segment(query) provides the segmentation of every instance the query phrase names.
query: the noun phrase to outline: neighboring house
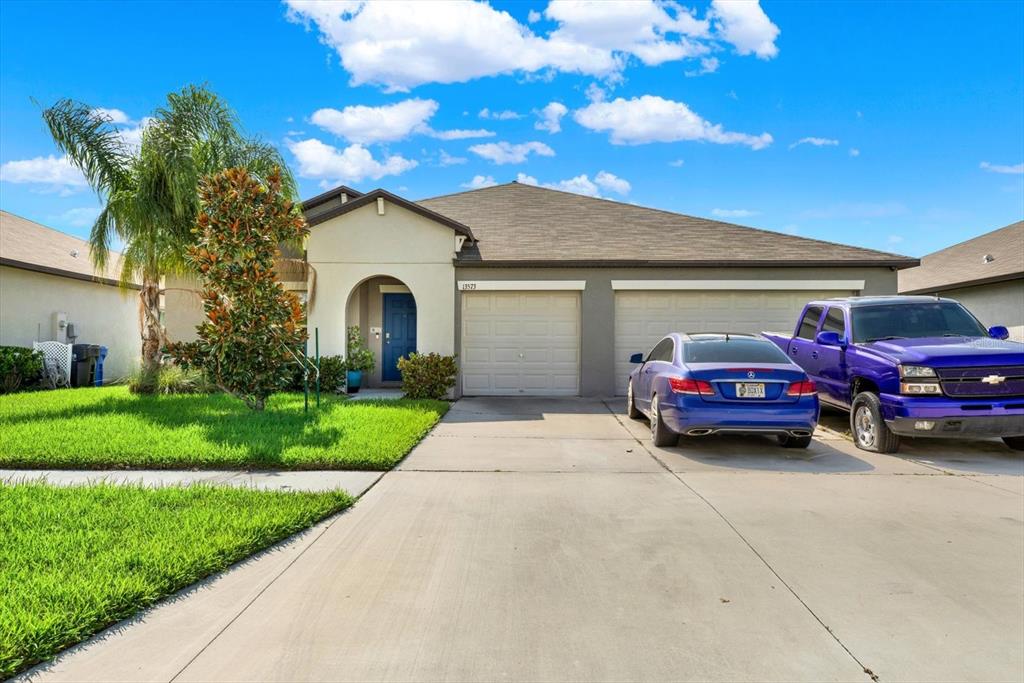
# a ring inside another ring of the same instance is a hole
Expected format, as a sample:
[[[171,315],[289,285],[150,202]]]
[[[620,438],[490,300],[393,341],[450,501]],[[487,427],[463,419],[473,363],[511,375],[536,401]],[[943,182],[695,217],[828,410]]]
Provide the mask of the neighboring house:
[[[1011,340],[1024,341],[1024,220],[922,257],[920,266],[899,271],[899,294],[937,294],[960,301],[987,326],[1003,325],[1009,328]]]
[[[109,347],[104,366],[105,381],[124,377],[137,365],[140,349],[137,284],[125,289],[118,286],[120,253],[111,252],[107,269],[98,275],[94,272],[88,242],[0,210],[0,345],[31,347],[33,341],[57,340],[66,343],[89,343]],[[74,340],[68,337],[69,330],[75,334]]]
[[[896,293],[897,269],[918,265],[917,259],[756,229],[515,183],[412,202],[380,189],[365,194],[343,186],[302,203],[311,230],[306,249],[311,279],[309,330],[319,329],[321,354],[344,354],[346,326],[359,324],[379,362],[370,386],[398,382],[397,358],[414,350],[457,355],[461,371],[455,393],[471,395],[610,395],[624,392],[631,353],[647,351],[666,332],[788,330],[807,299],[835,296]],[[173,338],[190,332],[180,326],[168,332]]]

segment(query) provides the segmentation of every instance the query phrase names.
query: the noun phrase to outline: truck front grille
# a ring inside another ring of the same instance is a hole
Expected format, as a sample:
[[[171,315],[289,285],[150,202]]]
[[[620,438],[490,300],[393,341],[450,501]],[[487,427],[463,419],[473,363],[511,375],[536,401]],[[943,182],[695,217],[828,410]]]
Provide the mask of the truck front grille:
[[[1024,396],[1024,365],[1018,366],[973,367],[965,368],[942,368],[936,369],[943,390],[946,396],[968,398],[979,397],[1007,397]]]

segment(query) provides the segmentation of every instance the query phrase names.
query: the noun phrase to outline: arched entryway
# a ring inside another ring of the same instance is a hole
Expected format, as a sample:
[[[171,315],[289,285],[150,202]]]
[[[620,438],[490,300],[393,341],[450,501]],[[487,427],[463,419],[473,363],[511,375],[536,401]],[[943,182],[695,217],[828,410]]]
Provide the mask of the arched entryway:
[[[398,278],[382,274],[365,278],[352,288],[347,299],[345,310],[346,328],[357,324],[364,342],[373,353],[376,361],[374,369],[366,377],[367,385],[372,387],[397,385],[402,380],[397,366],[399,357],[406,356],[418,349],[418,327],[417,304],[413,293],[407,284]]]

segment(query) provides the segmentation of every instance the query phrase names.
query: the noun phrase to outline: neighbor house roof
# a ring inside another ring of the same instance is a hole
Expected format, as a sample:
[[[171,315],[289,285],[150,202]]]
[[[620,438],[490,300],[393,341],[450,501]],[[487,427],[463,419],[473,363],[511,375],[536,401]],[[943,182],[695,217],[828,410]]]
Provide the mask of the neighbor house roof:
[[[921,266],[899,272],[899,293],[928,293],[952,288],[1000,281],[1024,277],[1024,220],[925,256],[921,260]]]
[[[121,253],[110,251],[105,269],[101,273],[94,270],[88,243],[83,240],[47,227],[6,211],[0,211],[0,265],[14,267],[59,276],[114,285],[119,283]]]
[[[663,266],[668,265],[781,265],[804,266],[841,265],[908,267],[918,265],[918,259],[889,253],[757,229],[513,182],[419,201],[419,205],[470,227],[478,243],[465,245],[459,255],[459,264],[508,266],[525,265]]]

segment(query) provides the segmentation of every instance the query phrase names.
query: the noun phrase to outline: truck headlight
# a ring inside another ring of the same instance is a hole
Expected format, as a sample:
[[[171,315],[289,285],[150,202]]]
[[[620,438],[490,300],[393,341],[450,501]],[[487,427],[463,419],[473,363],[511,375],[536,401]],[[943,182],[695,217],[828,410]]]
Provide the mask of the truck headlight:
[[[931,367],[918,366],[900,365],[900,376],[906,378],[936,378],[936,373]]]
[[[900,382],[900,390],[902,394],[917,395],[940,395],[942,392],[939,384],[934,382]]]

